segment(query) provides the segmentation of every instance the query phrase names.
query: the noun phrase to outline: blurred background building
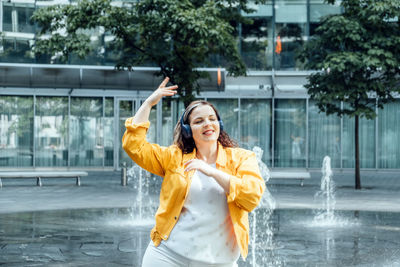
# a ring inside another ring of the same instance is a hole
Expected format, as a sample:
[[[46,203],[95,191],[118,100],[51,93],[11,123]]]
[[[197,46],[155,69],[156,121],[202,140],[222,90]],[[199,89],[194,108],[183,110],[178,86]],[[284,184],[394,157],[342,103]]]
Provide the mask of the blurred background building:
[[[125,129],[124,124],[125,119],[132,116],[141,103],[158,85],[161,79],[152,75],[158,68],[151,66],[139,66],[132,72],[115,71],[113,53],[108,44],[113,37],[101,31],[94,31],[91,38],[95,51],[84,61],[72,57],[67,64],[42,64],[31,54],[31,47],[35,41],[36,26],[29,20],[35,9],[50,5],[75,1],[1,0],[0,8],[0,170],[20,168],[47,168],[54,169],[77,168],[104,170],[120,169],[122,162],[131,162],[121,148],[121,138]],[[249,70],[247,77],[227,77],[222,65],[205,66],[213,79],[202,81],[202,92],[198,97],[216,104],[222,115],[226,131],[245,148],[260,146],[264,151],[264,160],[271,168],[320,168],[324,155],[330,155],[333,168],[344,169],[354,167],[354,120],[346,117],[327,116],[319,113],[303,86],[309,73],[296,58],[296,53],[313,34],[322,15],[341,13],[341,7],[323,4],[323,0],[272,0],[268,5],[255,5],[256,13],[244,14],[255,20],[252,25],[236,25],[239,50]],[[375,120],[360,120],[360,135],[361,169],[400,169],[400,110],[400,100],[384,106]],[[183,105],[174,99],[164,99],[150,114],[152,126],[148,134],[148,140],[167,146],[171,143],[173,129],[183,109]],[[223,84],[217,85],[217,67],[222,67]]]

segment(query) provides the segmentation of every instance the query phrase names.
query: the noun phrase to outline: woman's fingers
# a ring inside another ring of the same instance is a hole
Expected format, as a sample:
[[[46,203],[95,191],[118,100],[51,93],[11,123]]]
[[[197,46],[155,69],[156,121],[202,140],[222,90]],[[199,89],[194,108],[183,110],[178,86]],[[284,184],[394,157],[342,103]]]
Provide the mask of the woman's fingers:
[[[193,159],[184,163],[185,170],[186,172],[190,171],[194,169],[202,170],[204,167],[203,162],[204,164],[204,162],[198,159]]]
[[[165,87],[169,81],[169,79],[167,76],[160,85],[158,89],[153,92],[147,99],[146,101],[152,106],[156,105],[161,99],[162,97],[167,96],[172,96],[176,94],[177,93],[176,89],[179,87],[177,85],[169,86],[170,87]]]
[[[174,90],[178,88],[178,85],[174,85],[172,86],[166,87],[163,89],[168,90]]]
[[[164,90],[166,89],[162,90],[161,95],[164,96],[172,96],[176,94],[178,92],[174,90]]]
[[[190,160],[189,160],[185,162],[184,161],[184,165],[185,167],[192,162],[196,160],[194,159]]]
[[[183,171],[188,172],[193,169],[194,165],[193,167],[194,163],[194,160],[190,160],[184,163],[185,170]]]
[[[159,87],[159,88],[163,88],[167,85],[169,81],[169,77],[166,77],[162,82]]]
[[[169,81],[169,77],[166,77],[159,86],[158,88],[160,89],[169,90],[174,90],[178,88],[178,86],[176,85],[171,86],[167,87],[165,86],[167,85]]]

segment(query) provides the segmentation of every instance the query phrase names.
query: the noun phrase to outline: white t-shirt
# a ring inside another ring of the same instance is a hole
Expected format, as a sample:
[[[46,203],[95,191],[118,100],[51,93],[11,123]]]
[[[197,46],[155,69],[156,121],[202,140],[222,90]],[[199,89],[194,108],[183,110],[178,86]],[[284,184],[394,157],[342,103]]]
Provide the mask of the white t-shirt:
[[[186,199],[179,219],[172,231],[168,240],[163,241],[168,248],[181,255],[192,260],[200,261],[215,264],[231,263],[236,262],[240,255],[240,251],[236,239],[228,207],[226,195],[224,189],[216,182],[214,178],[208,176],[197,170],[193,175],[190,190]],[[215,164],[210,165],[215,168]]]

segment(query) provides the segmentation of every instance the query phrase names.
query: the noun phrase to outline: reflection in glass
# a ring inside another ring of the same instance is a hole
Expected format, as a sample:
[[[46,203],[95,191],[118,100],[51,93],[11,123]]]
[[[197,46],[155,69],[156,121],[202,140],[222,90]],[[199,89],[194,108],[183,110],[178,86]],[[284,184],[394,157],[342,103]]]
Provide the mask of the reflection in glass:
[[[272,69],[272,52],[273,48],[272,23],[272,10],[270,17],[262,17],[252,18],[253,22],[252,24],[242,24],[241,52],[242,58],[246,65],[250,69],[259,70]],[[272,9],[272,6],[268,6],[268,7]]]
[[[400,101],[396,100],[395,102],[389,103],[384,105],[384,109],[379,109],[378,120],[378,142],[379,154],[378,156],[379,168],[400,168],[400,105]]]
[[[272,164],[271,163],[271,153],[270,155],[271,147],[271,100],[267,99],[241,99],[240,121],[241,125],[241,132],[240,145],[244,148],[252,150],[254,146],[259,146],[264,150],[262,161],[268,165]]]
[[[26,39],[6,38],[8,39],[4,38],[2,40],[3,47],[3,51],[0,55],[0,61],[2,62],[25,63],[33,62],[33,59],[31,57],[31,53],[30,43],[29,45],[30,40]]]
[[[33,166],[33,97],[7,96],[0,96],[0,166],[12,167]]]
[[[68,97],[37,97],[36,100],[35,129],[35,144],[36,148],[35,157],[35,162],[36,166],[44,167],[57,166],[68,166]]]
[[[12,6],[4,5],[3,8],[3,12],[2,17],[3,21],[3,31],[13,31],[12,18],[12,10],[13,10]],[[3,4],[2,2],[1,4]]]
[[[17,16],[17,31],[19,32],[30,33],[34,33],[35,31],[34,24],[30,19],[33,14],[34,10],[33,4],[32,6],[20,7],[15,7],[16,12]]]
[[[89,35],[90,37],[90,48],[91,50],[85,58],[81,58],[75,53],[72,54],[70,58],[70,64],[81,65],[104,65],[105,59],[105,51],[104,30],[101,28],[97,27],[97,28],[89,30],[85,30],[85,33]]]
[[[120,100],[119,103],[119,140],[123,141],[122,140],[122,138],[126,130],[125,125],[125,120],[133,116],[134,112],[134,101],[130,100]],[[121,166],[125,161],[126,165],[126,166],[131,167],[132,165],[132,161],[123,149],[122,146],[122,142],[119,142],[119,166]]]
[[[70,166],[103,166],[103,127],[102,123],[103,115],[103,111],[102,98],[73,97],[71,100],[70,134]]]
[[[275,138],[274,167],[305,167],[306,163],[306,100],[292,99],[288,100],[284,99],[277,99],[275,102],[275,132],[274,134]]]
[[[114,99],[109,97],[107,97],[106,99],[105,97],[104,128],[104,162],[104,166],[113,166],[114,160]]]
[[[275,69],[285,69],[296,70],[302,68],[301,63],[296,60],[297,54],[300,50],[306,37],[307,9],[306,0],[276,0],[276,21],[275,28],[276,38],[276,45],[281,47],[280,52],[275,48]]]
[[[376,120],[368,120],[364,118],[359,118],[359,138],[360,168],[375,168],[376,149],[375,148],[375,128]],[[343,120],[343,152],[342,156],[343,162],[343,168],[355,168],[355,119],[344,115]]]
[[[336,1],[334,5],[328,4],[326,4],[324,0],[311,0],[310,3],[310,36],[314,35],[315,34],[315,30],[320,24],[320,19],[325,16],[333,14],[339,14],[341,13],[341,9],[340,5],[341,1]]]
[[[103,60],[104,60],[102,65],[110,65],[114,66],[123,56],[124,51],[123,47],[123,43],[115,39],[111,32],[106,31],[102,37],[103,42],[102,45],[104,47],[103,56]]]
[[[206,99],[215,106],[219,113],[224,124],[224,131],[227,132],[230,137],[236,141],[239,140],[238,114],[239,112],[238,103],[238,99]]]
[[[326,155],[331,158],[331,166],[334,168],[340,168],[340,155],[341,151],[340,144],[340,123],[341,125],[340,117],[333,115],[327,116],[326,113],[319,113],[319,110],[314,101],[309,101],[309,167],[314,168],[321,168],[323,159]]]

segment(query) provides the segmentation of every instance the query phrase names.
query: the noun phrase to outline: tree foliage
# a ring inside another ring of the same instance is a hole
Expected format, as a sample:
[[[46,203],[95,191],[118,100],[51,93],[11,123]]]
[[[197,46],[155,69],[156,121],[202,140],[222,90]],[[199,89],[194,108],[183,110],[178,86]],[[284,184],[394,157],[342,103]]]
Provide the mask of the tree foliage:
[[[316,100],[317,105],[321,112],[328,114],[346,115],[355,119],[355,188],[361,190],[359,146],[359,118],[364,117],[368,119],[376,118],[376,105],[383,109],[383,104],[394,100],[395,94],[400,92],[400,1],[384,0],[377,1],[373,0],[342,0],[341,4],[344,10],[342,14],[328,16],[321,20],[321,24],[316,30],[316,34],[306,45],[301,55],[301,60],[306,62],[306,67],[318,71],[308,76],[308,82],[305,86],[311,98]],[[327,0],[328,3],[334,4],[336,0]],[[343,107],[339,104],[343,102]]]
[[[306,87],[311,98],[315,99],[320,110],[329,114],[347,115],[351,117],[358,116],[373,119],[376,115],[375,111],[376,97],[379,99],[378,106],[383,109],[383,104],[392,100],[395,93],[400,91],[399,75],[400,71],[400,2],[389,0],[376,1],[372,0],[344,0],[340,3],[345,11],[341,14],[328,16],[323,19],[320,26],[316,30],[316,34],[307,44],[301,56],[302,61],[306,61],[306,67],[318,71],[310,75]],[[349,103],[342,108],[337,104],[341,102]],[[328,3],[334,3],[334,0],[329,0]]]
[[[206,78],[207,74],[196,70],[196,68],[209,65],[209,60],[212,55],[218,55],[223,58],[225,66],[232,75],[244,75],[246,69],[238,51],[233,28],[229,21],[238,21],[244,23],[252,22],[242,16],[240,10],[247,12],[252,11],[247,0],[230,0],[226,1],[196,0],[145,0],[132,3],[117,4],[109,0],[83,0],[76,4],[52,6],[40,9],[32,16],[41,29],[33,51],[39,56],[47,54],[58,57],[60,61],[67,61],[73,53],[84,59],[92,50],[90,43],[90,31],[95,29],[106,32],[113,36],[112,46],[117,56],[116,68],[130,70],[135,66],[145,65],[151,63],[160,67],[160,75],[171,77],[171,82],[180,86],[178,92],[183,98],[186,104],[192,100],[194,90],[199,90],[199,85],[195,82],[202,78]],[[255,1],[260,4],[266,1]]]

